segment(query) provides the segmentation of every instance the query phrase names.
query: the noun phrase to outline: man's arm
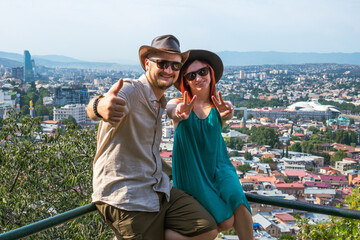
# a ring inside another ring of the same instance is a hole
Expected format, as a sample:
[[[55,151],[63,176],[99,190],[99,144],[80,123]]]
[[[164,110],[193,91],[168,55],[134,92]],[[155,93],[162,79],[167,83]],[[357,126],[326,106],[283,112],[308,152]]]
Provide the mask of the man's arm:
[[[103,119],[98,117],[97,117],[93,109],[95,100],[99,97],[94,97],[96,98],[91,99],[87,106],[86,111],[89,118],[95,121],[99,121]]]
[[[176,115],[176,109],[178,104],[183,102],[181,101],[183,100],[175,99],[171,99],[168,103],[166,107],[166,111],[169,118],[173,120],[173,122],[178,122],[182,119]]]
[[[96,97],[90,100],[89,104],[87,106],[87,114],[91,120],[98,121],[103,120],[107,122],[119,122],[125,114],[126,110],[126,101],[122,98],[117,96],[123,85],[123,79],[121,79],[113,85],[107,94],[103,97]],[[95,114],[94,109],[94,102],[97,100],[98,101],[96,109],[98,113],[102,118],[100,118]]]

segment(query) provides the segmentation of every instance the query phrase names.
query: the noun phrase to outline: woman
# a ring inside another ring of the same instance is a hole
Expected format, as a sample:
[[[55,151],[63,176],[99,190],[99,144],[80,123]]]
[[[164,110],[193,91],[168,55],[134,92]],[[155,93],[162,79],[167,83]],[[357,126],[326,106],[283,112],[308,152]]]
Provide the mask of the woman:
[[[175,131],[172,168],[173,182],[174,186],[185,191],[196,198],[214,217],[218,224],[218,232],[223,231],[233,226],[240,239],[253,239],[251,209],[243,191],[234,167],[229,160],[226,146],[221,134],[221,130],[225,122],[233,117],[233,107],[231,102],[223,100],[220,91],[216,97],[216,84],[222,76],[223,66],[221,59],[214,53],[204,50],[191,50],[189,57],[180,71],[179,79],[173,85],[182,92],[183,97],[172,99],[167,106],[167,114],[173,121]]]

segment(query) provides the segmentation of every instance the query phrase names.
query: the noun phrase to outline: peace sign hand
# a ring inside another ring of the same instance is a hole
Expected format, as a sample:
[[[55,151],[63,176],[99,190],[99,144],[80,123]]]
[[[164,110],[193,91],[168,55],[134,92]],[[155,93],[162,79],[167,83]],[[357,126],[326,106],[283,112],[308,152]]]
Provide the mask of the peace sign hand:
[[[193,97],[189,103],[188,97],[188,93],[186,90],[184,93],[184,97],[183,102],[178,104],[176,107],[175,113],[178,118],[182,120],[187,120],[192,110],[192,108],[197,97],[196,95],[194,96]]]
[[[234,108],[231,102],[229,101],[224,101],[223,99],[220,91],[218,91],[218,96],[219,100],[214,96],[212,96],[212,100],[218,110],[220,115],[222,119],[224,119],[231,116],[232,118],[232,115]]]

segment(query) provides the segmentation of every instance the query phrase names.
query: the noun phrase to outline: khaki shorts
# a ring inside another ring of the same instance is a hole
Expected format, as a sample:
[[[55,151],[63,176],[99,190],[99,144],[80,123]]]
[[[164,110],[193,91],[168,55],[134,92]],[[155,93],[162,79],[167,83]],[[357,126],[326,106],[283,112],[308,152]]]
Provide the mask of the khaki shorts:
[[[104,220],[112,229],[119,240],[128,239],[160,240],[164,239],[164,233],[165,229],[170,229],[186,236],[194,236],[216,229],[217,225],[214,219],[198,201],[191,196],[176,188],[172,188],[170,195],[170,202],[167,202],[165,194],[159,192],[160,212],[151,212],[129,211],[123,210],[104,203],[95,203]]]

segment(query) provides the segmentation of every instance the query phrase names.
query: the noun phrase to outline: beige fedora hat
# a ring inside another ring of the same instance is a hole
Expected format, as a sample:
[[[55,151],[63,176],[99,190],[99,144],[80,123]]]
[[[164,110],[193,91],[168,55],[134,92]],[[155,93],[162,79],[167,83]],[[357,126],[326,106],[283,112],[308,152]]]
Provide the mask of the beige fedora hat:
[[[145,59],[150,55],[148,54],[165,53],[176,54],[182,57],[182,63],[184,63],[188,57],[189,53],[187,52],[182,53],[180,50],[180,45],[179,41],[175,36],[171,35],[164,35],[156,37],[152,40],[151,46],[144,45],[139,48],[139,56],[141,65],[144,70],[145,70]]]

